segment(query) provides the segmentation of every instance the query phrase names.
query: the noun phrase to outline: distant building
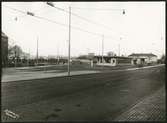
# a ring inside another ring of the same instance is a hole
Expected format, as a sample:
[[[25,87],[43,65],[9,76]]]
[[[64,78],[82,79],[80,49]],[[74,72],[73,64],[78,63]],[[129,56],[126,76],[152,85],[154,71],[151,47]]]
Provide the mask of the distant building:
[[[117,54],[112,51],[111,51],[106,54],[109,56],[117,56],[115,55]]]
[[[3,67],[7,67],[8,63],[8,36],[6,35],[2,32],[1,33],[1,53],[2,65]]]
[[[131,65],[131,61],[132,59],[128,57],[114,56],[103,56],[103,63],[102,60],[102,56],[94,56],[94,61],[96,61],[97,65],[113,66],[122,65]]]
[[[91,60],[93,60],[94,54],[95,53],[88,53],[88,55],[81,55],[77,57],[72,59],[72,64],[90,64]]]
[[[133,65],[138,64],[145,64],[156,63],[157,61],[157,56],[151,53],[134,53],[130,55],[127,57],[132,58],[132,64],[135,64]]]
[[[88,56],[94,56],[96,54],[94,53],[88,53]]]
[[[95,53],[88,53],[87,59],[88,57],[89,60],[93,60],[93,58],[95,55]]]

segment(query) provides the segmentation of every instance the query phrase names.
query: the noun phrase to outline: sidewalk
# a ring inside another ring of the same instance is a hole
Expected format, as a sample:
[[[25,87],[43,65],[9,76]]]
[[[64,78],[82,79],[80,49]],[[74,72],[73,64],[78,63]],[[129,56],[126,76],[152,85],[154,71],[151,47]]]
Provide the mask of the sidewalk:
[[[54,67],[56,66],[60,67],[61,66],[65,66],[60,64],[58,65],[51,65],[37,66],[33,66],[19,67],[13,67],[3,68],[4,71],[8,70],[6,71],[11,70],[28,70],[40,68]]]
[[[9,72],[7,72],[4,74],[2,74],[2,82],[9,82],[14,81],[25,80],[38,79],[47,78],[56,77],[67,76],[68,74],[69,73],[62,71],[64,70],[55,70],[39,71],[18,71],[14,69],[10,71],[10,75]],[[71,71],[71,75],[75,75],[88,74],[98,73],[102,71],[99,70],[80,70],[76,71]],[[162,65],[150,66],[139,68],[131,68],[110,70],[110,71],[114,72],[123,71],[130,71],[141,69],[145,69],[155,67],[163,66],[163,63]],[[22,68],[23,70],[28,68],[23,68]],[[29,68],[29,69],[33,69],[31,68]]]
[[[115,121],[166,121],[166,113],[165,108],[166,110],[165,103],[166,99],[165,98],[165,87],[163,87],[152,95],[148,97],[145,98],[130,109],[127,111],[123,113],[114,120]]]
[[[23,72],[17,73],[13,75],[3,75],[2,78],[2,82],[9,82],[23,80],[39,79],[45,78],[58,77],[64,76],[68,76],[68,73],[66,72],[60,72],[54,73],[53,69],[52,71],[48,71],[44,72],[46,71],[36,72]],[[85,70],[81,71],[71,71],[71,75],[77,75],[86,74],[99,73],[99,71],[92,71]]]

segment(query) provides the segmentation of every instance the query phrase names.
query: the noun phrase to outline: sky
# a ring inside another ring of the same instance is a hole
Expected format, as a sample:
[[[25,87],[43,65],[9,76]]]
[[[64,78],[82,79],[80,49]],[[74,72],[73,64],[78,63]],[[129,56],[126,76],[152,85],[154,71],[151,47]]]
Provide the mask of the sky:
[[[86,20],[76,17],[78,16],[71,15],[71,56],[83,55],[91,52],[101,56],[102,52],[102,40],[104,44],[104,54],[107,54],[107,52],[112,51],[118,55],[119,51],[119,44],[120,46],[120,54],[126,55],[130,55],[132,53],[153,53],[159,57],[165,53],[165,9],[165,2],[52,2],[55,6],[63,9],[68,11],[71,6],[71,12],[76,14],[80,17],[86,18]],[[35,55],[37,50],[37,38],[38,40],[39,55],[44,56],[58,56],[56,55],[67,56],[68,54],[69,28],[69,13],[62,11],[47,5],[46,2],[2,2],[2,13],[1,17],[2,21],[2,30],[9,38],[9,44],[16,44],[20,46],[24,51]],[[11,7],[25,12],[28,11],[33,12],[37,16],[43,17],[66,25],[64,26],[44,20],[37,18],[12,10],[6,7]],[[92,33],[83,32],[82,30],[77,30],[72,27],[77,27]],[[122,14],[123,9],[125,10],[125,14]],[[98,33],[100,35],[95,35],[94,33]],[[17,22],[15,19],[17,16]]]

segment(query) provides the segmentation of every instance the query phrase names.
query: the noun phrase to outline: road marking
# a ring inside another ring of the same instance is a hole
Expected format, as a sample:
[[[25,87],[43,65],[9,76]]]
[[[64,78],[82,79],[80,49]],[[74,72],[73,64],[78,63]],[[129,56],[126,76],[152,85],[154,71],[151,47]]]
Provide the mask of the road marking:
[[[19,115],[7,109],[5,110],[4,111],[6,115],[11,117],[15,119],[20,117],[19,116]]]

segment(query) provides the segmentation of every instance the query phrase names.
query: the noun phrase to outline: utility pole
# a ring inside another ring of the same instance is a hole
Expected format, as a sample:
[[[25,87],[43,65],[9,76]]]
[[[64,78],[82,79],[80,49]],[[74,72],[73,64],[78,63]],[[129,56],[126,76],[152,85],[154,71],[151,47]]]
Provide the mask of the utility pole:
[[[57,64],[59,64],[59,57],[60,59],[59,49],[60,45],[59,47],[59,43],[56,45],[58,46],[57,49]]]
[[[120,57],[120,43],[118,45],[118,54]],[[122,38],[121,36],[120,38],[120,42],[121,42]]]
[[[38,36],[37,38],[37,66],[38,64]]]
[[[15,44],[15,52],[14,50],[15,54],[15,68],[17,65],[17,53],[16,49],[17,51],[16,46]]]
[[[71,46],[70,42],[71,38],[71,7],[69,7],[69,40],[68,53],[68,76],[70,76],[70,50]]]
[[[164,55],[164,46],[165,46],[163,41],[164,41],[162,36],[161,35],[161,39],[163,46],[162,51],[162,55]]]
[[[118,46],[118,56],[120,56],[120,43]]]
[[[104,60],[103,56],[104,50],[104,35],[102,35],[102,62],[104,66]]]
[[[29,64],[27,64],[29,68],[30,56],[30,47],[29,50],[27,62]]]

